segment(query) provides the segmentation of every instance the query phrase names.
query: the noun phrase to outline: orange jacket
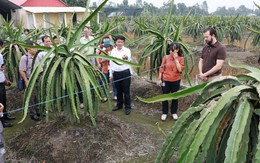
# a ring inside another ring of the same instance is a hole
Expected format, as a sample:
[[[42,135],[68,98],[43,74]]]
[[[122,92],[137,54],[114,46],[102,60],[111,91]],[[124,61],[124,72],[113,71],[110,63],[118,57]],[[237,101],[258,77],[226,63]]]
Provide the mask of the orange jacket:
[[[172,82],[177,81],[181,79],[181,74],[177,69],[175,61],[173,56],[172,55],[168,55],[167,58],[165,55],[162,61],[162,64],[161,64],[159,72],[162,73],[162,78],[165,82],[166,81]],[[180,64],[181,68],[182,72],[184,68],[184,59],[183,57],[179,57],[177,58]]]

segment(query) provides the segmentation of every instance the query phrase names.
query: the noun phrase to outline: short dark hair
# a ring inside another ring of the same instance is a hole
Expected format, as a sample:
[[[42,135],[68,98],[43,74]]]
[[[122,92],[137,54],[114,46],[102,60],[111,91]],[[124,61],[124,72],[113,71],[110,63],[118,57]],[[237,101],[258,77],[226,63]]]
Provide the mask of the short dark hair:
[[[29,29],[24,29],[24,32],[28,32],[29,33],[30,32]]]
[[[3,46],[4,42],[4,41],[0,39],[0,46]]]
[[[36,43],[32,41],[30,41],[30,40],[26,42],[26,45],[32,45],[30,46],[36,45]],[[28,50],[28,48],[24,48],[26,49],[27,52]]]
[[[53,39],[56,39],[57,38],[56,34],[54,37],[53,35]]]
[[[28,41],[27,40],[26,45],[32,45],[32,46],[36,44],[36,43],[32,41]]]
[[[47,35],[44,35],[41,39],[43,43],[46,38],[51,38]]]
[[[214,35],[215,35],[216,38],[217,36],[217,32],[214,28],[210,27],[209,27],[205,29],[204,32],[205,34],[208,30],[211,36]]]
[[[119,35],[115,37],[115,41],[119,40],[123,40],[125,43],[125,37],[121,35]]]

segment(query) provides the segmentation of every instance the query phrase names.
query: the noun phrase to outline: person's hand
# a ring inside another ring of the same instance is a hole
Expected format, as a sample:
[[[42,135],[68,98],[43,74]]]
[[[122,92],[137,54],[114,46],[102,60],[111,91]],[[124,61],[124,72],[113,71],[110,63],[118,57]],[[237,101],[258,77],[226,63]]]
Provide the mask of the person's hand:
[[[113,77],[109,77],[110,82],[114,81],[113,80]]]
[[[122,59],[127,60],[128,58],[128,56],[127,55],[123,55]]]
[[[199,75],[200,80],[202,80],[204,82],[208,80],[207,76],[205,74],[201,73]]]
[[[0,103],[0,113],[4,113],[3,112],[4,107],[2,103]]]
[[[8,80],[5,80],[5,86],[6,86],[10,87],[12,83]]]
[[[0,69],[0,71],[4,71],[5,70],[5,66],[1,66]]]
[[[160,78],[157,82],[158,87],[159,86],[162,86],[162,80]]]
[[[174,60],[175,59],[179,58],[178,57],[178,53],[173,53]]]
[[[98,68],[100,69],[101,68],[101,64],[98,64]]]
[[[27,81],[23,81],[25,82],[25,86],[28,87],[28,80],[25,80]]]

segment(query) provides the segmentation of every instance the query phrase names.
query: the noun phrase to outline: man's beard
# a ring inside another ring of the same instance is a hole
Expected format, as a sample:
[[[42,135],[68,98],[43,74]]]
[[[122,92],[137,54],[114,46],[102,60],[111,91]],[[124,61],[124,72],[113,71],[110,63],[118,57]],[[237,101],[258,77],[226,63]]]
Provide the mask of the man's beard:
[[[205,42],[209,45],[212,45],[213,40],[212,37],[210,41],[205,40],[207,41]]]

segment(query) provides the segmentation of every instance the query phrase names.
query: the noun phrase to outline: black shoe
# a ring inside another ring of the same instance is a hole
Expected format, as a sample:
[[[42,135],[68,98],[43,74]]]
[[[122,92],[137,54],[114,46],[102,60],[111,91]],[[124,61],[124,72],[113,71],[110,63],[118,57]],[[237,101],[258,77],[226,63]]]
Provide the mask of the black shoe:
[[[129,115],[131,113],[131,109],[126,109],[125,112],[126,115]]]
[[[122,109],[124,107],[117,107],[117,106],[113,109],[112,110],[112,111],[116,111]]]
[[[13,116],[12,116],[5,116],[4,119],[7,120],[13,120],[17,118]]]
[[[8,127],[12,127],[14,125],[11,123],[3,123],[3,127],[5,128]]]
[[[39,117],[41,116],[41,114],[39,113],[35,114]],[[46,117],[46,114],[44,112],[42,115],[44,117]]]
[[[32,117],[31,115],[31,119],[35,121],[40,121],[40,119],[37,115],[33,115]]]

